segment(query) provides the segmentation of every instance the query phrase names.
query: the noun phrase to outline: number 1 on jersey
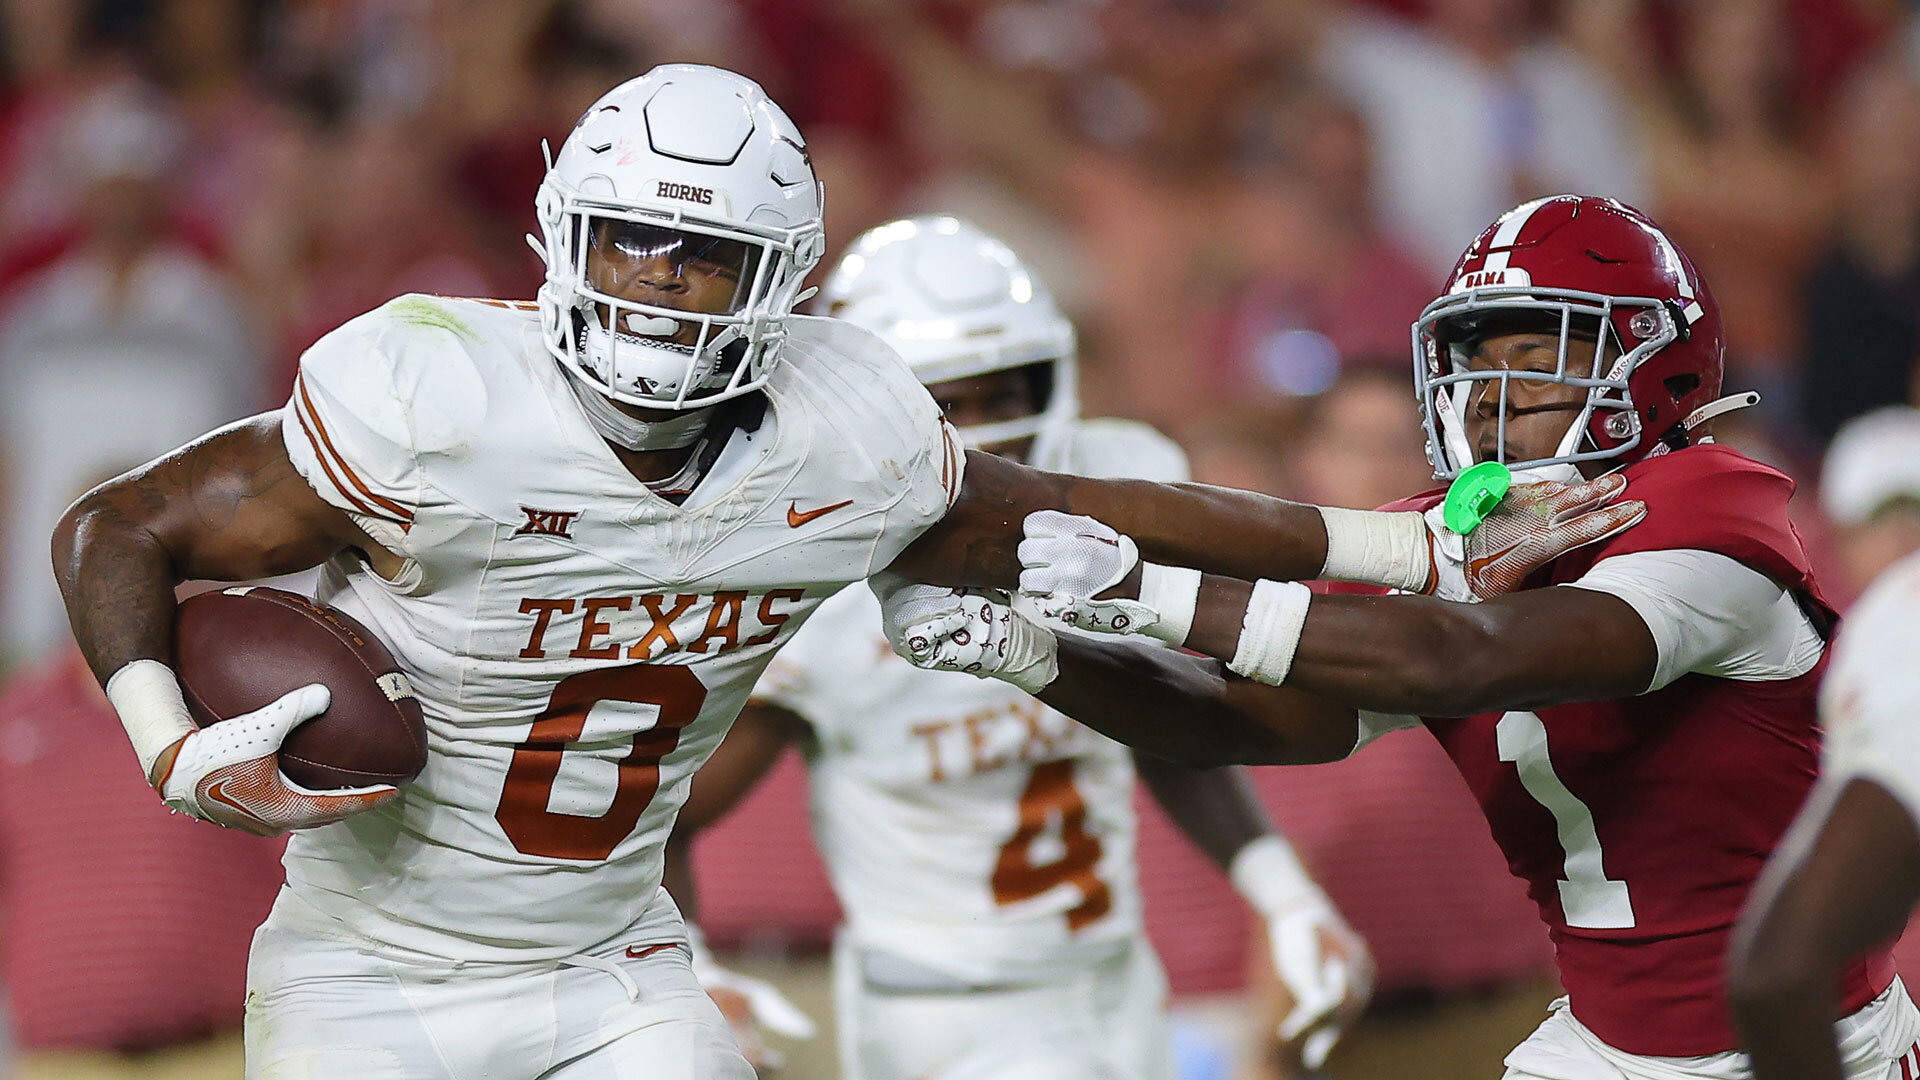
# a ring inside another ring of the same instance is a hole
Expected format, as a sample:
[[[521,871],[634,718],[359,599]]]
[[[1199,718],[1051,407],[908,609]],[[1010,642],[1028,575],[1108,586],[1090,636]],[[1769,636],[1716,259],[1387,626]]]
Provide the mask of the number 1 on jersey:
[[[1500,760],[1515,763],[1520,783],[1530,795],[1553,815],[1564,856],[1564,877],[1558,883],[1564,918],[1568,926],[1591,929],[1622,929],[1636,925],[1626,882],[1605,877],[1601,846],[1589,807],[1573,794],[1553,770],[1544,723],[1535,713],[1507,712],[1496,725],[1497,746]]]

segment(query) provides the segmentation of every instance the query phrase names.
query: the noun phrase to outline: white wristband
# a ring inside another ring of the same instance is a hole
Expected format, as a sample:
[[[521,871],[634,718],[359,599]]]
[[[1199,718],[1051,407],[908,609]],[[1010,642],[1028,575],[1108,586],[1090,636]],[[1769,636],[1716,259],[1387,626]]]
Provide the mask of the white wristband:
[[[1227,666],[1235,674],[1271,685],[1281,685],[1289,672],[1302,632],[1312,593],[1305,585],[1295,582],[1275,582],[1264,579],[1256,582],[1245,613],[1234,656]]]
[[[161,753],[197,729],[188,711],[175,674],[166,664],[150,659],[140,659],[128,663],[109,677],[104,689],[131,741],[144,776],[151,782],[154,764]]]
[[[1366,583],[1412,592],[1424,591],[1432,573],[1432,557],[1428,531],[1422,514],[1413,511],[1385,512],[1319,507],[1327,535],[1327,556],[1320,575],[1323,579]]]
[[[1139,603],[1159,614],[1159,620],[1146,628],[1143,633],[1176,647],[1183,646],[1190,632],[1196,611],[1202,575],[1199,570],[1142,562]]]
[[[1245,844],[1233,858],[1229,868],[1229,878],[1236,890],[1254,910],[1267,917],[1272,917],[1307,900],[1320,900],[1324,895],[1303,866],[1289,843],[1278,834],[1268,834]]]

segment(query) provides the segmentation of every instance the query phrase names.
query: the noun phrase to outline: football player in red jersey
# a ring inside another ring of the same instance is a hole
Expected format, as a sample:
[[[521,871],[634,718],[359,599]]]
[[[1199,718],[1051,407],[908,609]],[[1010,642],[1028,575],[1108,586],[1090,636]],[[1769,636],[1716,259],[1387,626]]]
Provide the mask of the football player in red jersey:
[[[1438,491],[1394,505],[1404,515],[1360,518],[1323,510],[1324,547],[1305,534],[1293,508],[1236,493],[1069,492],[1068,508],[1100,519],[1044,511],[1025,515],[1021,587],[1046,612],[1088,629],[1145,632],[1215,658],[1210,660],[1061,635],[992,599],[908,585],[886,596],[895,645],[919,663],[1018,679],[1060,710],[1139,748],[1194,764],[1307,762],[1342,758],[1384,729],[1425,724],[1453,757],[1554,937],[1566,998],[1508,1060],[1508,1078],[1739,1077],[1749,1073],[1729,1016],[1724,960],[1736,914],[1816,777],[1815,693],[1834,620],[1786,514],[1790,480],[1710,440],[1710,419],[1752,396],[1721,397],[1723,339],[1716,305],[1691,264],[1646,215],[1608,199],[1561,196],[1523,204],[1481,233],[1415,327],[1416,373],[1436,472],[1447,478],[1480,461],[1505,461],[1524,479],[1583,483],[1522,488],[1518,511],[1460,538],[1423,515],[1442,501]],[[1885,1078],[1920,1021],[1883,952],[1868,953],[1838,976],[1838,1017],[1847,1077]],[[1451,597],[1516,590],[1475,604],[1424,597],[1317,595],[1298,583],[1253,579],[1315,576],[1314,556],[1319,577],[1432,586]],[[1644,521],[1587,513],[1588,535],[1523,534],[1520,526],[1588,509],[1627,483]]]

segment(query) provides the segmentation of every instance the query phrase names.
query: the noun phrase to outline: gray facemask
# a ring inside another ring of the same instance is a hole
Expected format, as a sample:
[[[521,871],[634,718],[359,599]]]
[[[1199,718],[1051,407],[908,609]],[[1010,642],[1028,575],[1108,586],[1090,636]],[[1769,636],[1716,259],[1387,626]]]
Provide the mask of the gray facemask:
[[[660,421],[645,421],[630,416],[618,409],[611,399],[581,380],[563,367],[567,381],[589,422],[603,438],[625,449],[638,452],[680,449],[692,444],[706,431],[715,407],[686,410]]]

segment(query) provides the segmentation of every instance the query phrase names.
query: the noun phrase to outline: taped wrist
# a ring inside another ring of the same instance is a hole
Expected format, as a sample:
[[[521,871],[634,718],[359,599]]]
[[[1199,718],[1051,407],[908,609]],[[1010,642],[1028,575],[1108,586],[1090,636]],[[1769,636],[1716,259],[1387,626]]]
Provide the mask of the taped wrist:
[[[1427,527],[1422,514],[1411,511],[1384,512],[1318,507],[1327,533],[1327,555],[1320,575],[1322,579],[1365,583],[1412,592],[1424,591],[1432,572],[1432,557]]]
[[[1035,619],[1037,613],[1027,597],[1017,596],[1010,601],[1013,614],[1007,625],[1007,648],[996,676],[1031,695],[1039,695],[1058,675],[1057,640],[1052,631]]]
[[[1229,877],[1236,890],[1254,910],[1269,918],[1305,902],[1322,900],[1323,894],[1301,863],[1290,844],[1278,834],[1268,834],[1245,844],[1234,857],[1229,868]]]
[[[1200,571],[1188,568],[1164,566],[1145,561],[1142,566],[1139,602],[1159,615],[1159,620],[1141,632],[1176,647],[1183,646],[1190,632],[1195,615],[1202,576]]]
[[[1264,579],[1256,582],[1245,613],[1234,656],[1227,666],[1235,674],[1271,685],[1282,685],[1289,671],[1301,636],[1312,593],[1305,585],[1295,582],[1275,582]]]
[[[144,776],[152,783],[158,783],[153,775],[154,763],[161,753],[197,729],[187,709],[176,675],[166,664],[150,659],[140,659],[128,663],[109,677],[104,689],[131,741]]]

